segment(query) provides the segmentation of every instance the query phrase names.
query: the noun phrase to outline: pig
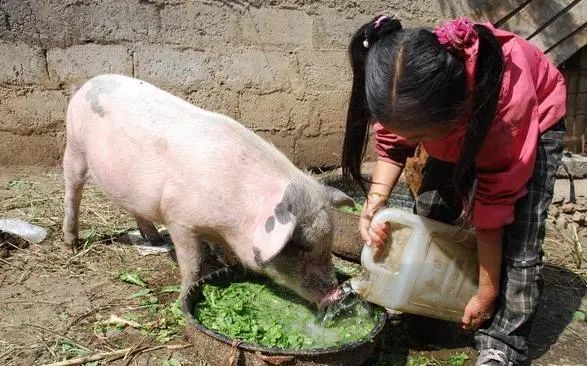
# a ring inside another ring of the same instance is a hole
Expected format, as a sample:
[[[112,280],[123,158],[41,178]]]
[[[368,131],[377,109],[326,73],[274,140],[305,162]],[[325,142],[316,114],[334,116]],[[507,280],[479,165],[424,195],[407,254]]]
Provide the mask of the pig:
[[[181,276],[181,296],[185,299],[186,292],[201,275],[202,249],[203,242],[213,242],[239,261],[245,268],[263,274],[321,307],[333,301],[337,295],[337,283],[330,254],[333,232],[329,208],[352,204],[353,200],[340,190],[324,185],[299,169],[274,146],[230,117],[202,109],[147,82],[122,75],[106,74],[91,78],[76,91],[69,102],[66,119],[66,147],[63,160],[65,190],[63,231],[65,243],[74,249],[78,244],[78,219],[83,186],[88,177],[112,200],[136,218],[140,232],[157,245],[161,240],[153,223],[165,225],[174,245]]]

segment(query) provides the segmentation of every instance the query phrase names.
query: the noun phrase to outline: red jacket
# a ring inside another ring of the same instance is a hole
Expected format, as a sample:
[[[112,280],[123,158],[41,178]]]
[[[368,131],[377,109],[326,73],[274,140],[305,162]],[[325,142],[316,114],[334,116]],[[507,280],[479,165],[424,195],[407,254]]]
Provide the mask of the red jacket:
[[[550,63],[540,50],[524,39],[509,32],[495,28],[490,24],[482,24],[491,29],[502,46],[505,67],[500,95],[493,124],[475,160],[478,182],[475,194],[473,217],[474,227],[482,229],[499,228],[514,221],[514,203],[526,194],[526,185],[533,171],[540,134],[547,130],[559,121],[566,114],[566,92],[565,81],[556,67]],[[405,164],[406,158],[413,155],[415,146],[407,144],[402,138],[389,132],[379,123],[375,122],[374,127],[376,134],[376,149],[379,159],[401,166]],[[422,143],[429,156],[448,162],[457,162],[466,130],[467,118],[457,122],[457,127],[452,134],[440,140]],[[473,47],[469,52],[466,64],[469,86],[473,76],[477,52],[477,48]]]

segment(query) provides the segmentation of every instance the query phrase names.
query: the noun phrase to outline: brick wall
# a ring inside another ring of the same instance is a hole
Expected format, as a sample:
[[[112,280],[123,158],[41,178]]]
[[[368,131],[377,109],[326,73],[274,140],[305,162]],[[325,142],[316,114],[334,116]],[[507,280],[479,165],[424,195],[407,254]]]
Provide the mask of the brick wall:
[[[125,74],[146,80],[201,107],[229,115],[271,141],[301,167],[325,167],[339,164],[346,107],[351,82],[346,52],[349,37],[357,27],[379,13],[397,14],[405,25],[434,25],[444,18],[465,14],[488,2],[429,0],[406,1],[402,0],[370,1],[338,0],[243,0],[235,1],[195,0],[0,0],[0,165],[53,165],[59,163],[64,146],[64,117],[71,84],[79,84],[96,74],[109,72]],[[585,82],[578,83],[575,101],[577,113],[585,113]]]
[[[0,0],[0,165],[51,165],[59,163],[64,146],[64,117],[71,85],[82,82],[94,75],[107,72],[121,73],[146,80],[202,107],[229,115],[273,142],[299,165],[304,167],[338,165],[350,80],[345,50],[349,37],[356,27],[379,12],[396,13],[410,25],[432,25],[441,18],[437,2],[432,0],[407,2],[398,0],[376,1],[315,1],[281,0],[266,1],[108,0]]]

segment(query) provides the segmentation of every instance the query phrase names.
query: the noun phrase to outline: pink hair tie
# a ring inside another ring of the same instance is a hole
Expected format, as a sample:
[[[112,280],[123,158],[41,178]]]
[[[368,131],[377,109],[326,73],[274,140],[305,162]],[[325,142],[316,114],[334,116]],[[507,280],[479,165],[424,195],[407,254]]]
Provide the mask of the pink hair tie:
[[[375,29],[379,28],[382,24],[383,23],[387,21],[389,21],[392,19],[388,16],[384,15],[381,15],[377,17],[374,22],[374,27]]]
[[[392,20],[392,18],[386,15],[379,15],[374,18],[373,23],[373,29],[376,30],[382,26],[383,24]],[[369,42],[368,38],[367,30],[365,30],[365,38],[363,42],[363,46],[368,49],[370,45]]]
[[[478,40],[478,35],[473,26],[473,22],[469,19],[465,17],[459,17],[459,18],[445,22],[440,26],[436,27],[434,31],[440,43],[446,47],[448,51],[454,51],[461,52],[465,49],[473,45]]]

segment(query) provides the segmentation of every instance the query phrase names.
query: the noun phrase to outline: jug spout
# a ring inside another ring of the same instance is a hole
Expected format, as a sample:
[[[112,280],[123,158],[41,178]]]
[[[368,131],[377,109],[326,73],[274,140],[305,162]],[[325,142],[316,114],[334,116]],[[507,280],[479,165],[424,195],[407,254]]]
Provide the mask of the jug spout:
[[[369,281],[362,276],[358,277],[355,277],[350,279],[349,283],[352,290],[355,293],[360,297],[364,299],[366,298],[368,291],[369,285]]]

